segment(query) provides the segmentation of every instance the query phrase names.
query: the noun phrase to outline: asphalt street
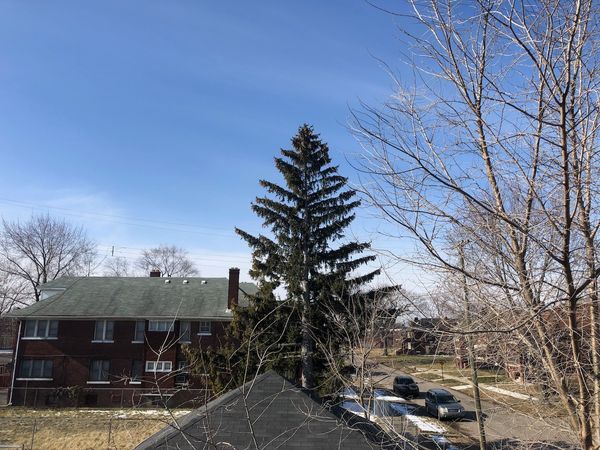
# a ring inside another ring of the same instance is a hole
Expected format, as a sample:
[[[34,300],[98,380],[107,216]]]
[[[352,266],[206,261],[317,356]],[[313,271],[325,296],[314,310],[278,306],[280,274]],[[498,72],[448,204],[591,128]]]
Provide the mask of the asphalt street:
[[[555,448],[577,446],[575,437],[563,421],[552,418],[533,417],[511,409],[495,402],[483,400],[482,407],[485,419],[485,431],[489,447],[502,447],[506,445],[514,444],[518,441],[525,441],[530,443],[547,444]],[[428,389],[441,387],[450,391],[456,398],[460,399],[467,412],[464,419],[453,421],[444,421],[444,423],[458,432],[468,436],[477,442],[479,436],[475,413],[475,404],[473,398],[463,392],[412,376],[418,383],[421,393],[420,397],[413,402],[421,407],[416,414],[427,416],[424,406],[424,394]],[[379,364],[378,369],[380,375],[374,377],[376,384],[392,389],[394,375],[411,375]],[[485,392],[482,392],[482,398],[485,399]]]

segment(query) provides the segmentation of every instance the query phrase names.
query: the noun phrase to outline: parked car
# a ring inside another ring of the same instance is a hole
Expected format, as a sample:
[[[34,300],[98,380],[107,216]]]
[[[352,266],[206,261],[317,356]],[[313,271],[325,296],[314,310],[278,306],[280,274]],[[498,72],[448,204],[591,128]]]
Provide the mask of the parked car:
[[[460,400],[456,399],[451,393],[444,389],[431,389],[426,393],[425,406],[428,413],[439,419],[452,418],[462,418],[465,414],[465,408],[460,404]]]
[[[395,394],[408,398],[413,397],[418,397],[420,392],[419,393],[419,388],[415,381],[409,376],[395,376],[393,384],[393,389]]]

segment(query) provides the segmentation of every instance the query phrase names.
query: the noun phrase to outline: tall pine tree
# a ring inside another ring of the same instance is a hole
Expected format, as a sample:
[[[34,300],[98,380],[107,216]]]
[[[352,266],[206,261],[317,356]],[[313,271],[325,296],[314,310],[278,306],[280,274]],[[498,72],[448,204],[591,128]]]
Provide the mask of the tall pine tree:
[[[259,184],[268,192],[267,196],[257,198],[251,209],[262,219],[264,226],[270,230],[269,236],[261,234],[256,237],[239,229],[235,231],[253,248],[253,266],[250,274],[260,283],[274,283],[285,287],[289,303],[295,305],[291,314],[295,314],[300,335],[302,386],[310,391],[315,388],[316,376],[321,367],[315,367],[315,336],[327,332],[326,316],[335,308],[335,301],[339,302],[360,285],[371,280],[379,271],[373,271],[353,277],[353,271],[375,259],[373,255],[361,256],[371,245],[352,241],[340,242],[346,237],[345,232],[356,216],[353,211],[361,204],[355,199],[356,191],[347,188],[347,178],[338,174],[338,167],[332,165],[327,144],[321,141],[311,126],[305,124],[299,128],[298,134],[292,139],[292,150],[281,149],[281,157],[275,157],[275,166],[283,176],[285,184],[280,185],[262,179]]]

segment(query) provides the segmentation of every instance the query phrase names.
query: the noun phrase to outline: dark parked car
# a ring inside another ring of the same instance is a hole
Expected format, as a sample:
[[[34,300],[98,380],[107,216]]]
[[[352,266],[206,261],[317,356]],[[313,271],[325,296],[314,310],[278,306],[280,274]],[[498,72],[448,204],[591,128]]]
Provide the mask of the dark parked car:
[[[460,404],[460,400],[456,399],[451,393],[443,389],[432,389],[427,392],[425,402],[425,406],[428,413],[439,419],[450,418],[462,418],[465,414],[465,408]]]
[[[393,389],[396,394],[407,398],[419,396],[419,388],[414,380],[409,376],[396,376],[393,383]]]

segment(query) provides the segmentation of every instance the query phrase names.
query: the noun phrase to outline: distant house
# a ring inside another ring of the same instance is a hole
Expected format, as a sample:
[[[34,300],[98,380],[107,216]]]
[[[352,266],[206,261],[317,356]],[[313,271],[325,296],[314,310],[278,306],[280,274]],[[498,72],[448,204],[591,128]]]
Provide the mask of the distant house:
[[[270,371],[259,376],[240,387],[221,396],[178,420],[178,429],[170,425],[138,445],[134,450],[167,449],[183,448],[190,449],[243,449],[247,448],[274,449],[335,449],[356,450],[401,448],[395,444],[377,427],[364,419],[353,419],[352,424],[335,415],[325,406],[318,402],[274,372]]]
[[[420,318],[416,317],[403,327],[397,327],[394,331],[394,345],[397,354],[440,354],[445,355],[453,353],[453,335],[449,332],[454,322],[448,319],[442,318]]]
[[[8,315],[19,320],[9,401],[15,405],[127,406],[151,403],[180,404],[193,396],[207,395],[201,378],[189,378],[182,345],[203,346],[220,346],[220,339],[232,317],[232,310],[240,302],[246,302],[245,295],[257,289],[252,283],[239,283],[239,269],[230,269],[229,278],[163,278],[155,271],[148,277],[106,277],[62,278],[46,284],[41,288],[41,300],[33,305],[12,312]]]
[[[533,320],[540,320],[545,329],[544,340],[551,348],[553,361],[563,374],[568,374],[575,370],[576,365],[573,360],[568,319],[569,314],[568,305],[559,305],[542,311],[539,317],[532,319],[529,311],[518,309],[503,311],[503,314],[497,315],[483,324],[487,332],[473,334],[474,350],[474,357],[478,366],[499,371],[503,370],[512,380],[524,383],[533,382],[546,384],[549,376],[539,345],[540,340],[535,329],[532,325]],[[590,370],[592,354],[589,330],[590,326],[590,302],[580,302],[576,309],[579,336],[581,336],[580,349],[580,357],[583,364],[583,370]],[[456,365],[464,369],[469,366],[467,342],[464,336],[456,335],[455,340]],[[521,327],[510,332],[494,332],[493,330],[509,329],[520,323]]]
[[[18,326],[18,322],[16,319],[5,317],[0,317],[0,405],[5,405],[8,400],[8,388],[10,384],[13,363],[13,355],[16,344],[16,333]]]

